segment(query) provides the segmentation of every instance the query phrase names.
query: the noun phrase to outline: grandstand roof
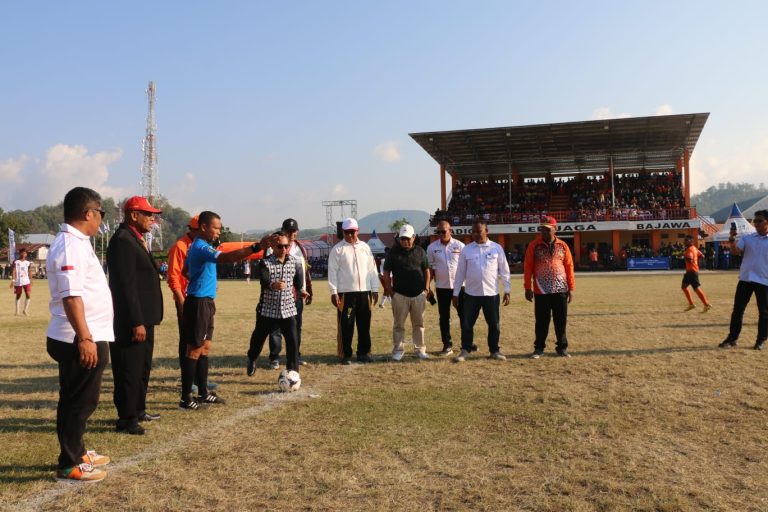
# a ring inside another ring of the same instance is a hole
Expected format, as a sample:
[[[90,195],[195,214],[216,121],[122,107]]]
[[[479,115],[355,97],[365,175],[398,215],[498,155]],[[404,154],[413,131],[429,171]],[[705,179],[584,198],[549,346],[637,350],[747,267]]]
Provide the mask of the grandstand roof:
[[[548,170],[554,175],[606,171],[612,157],[615,170],[656,169],[673,169],[686,148],[692,153],[710,113],[688,114],[617,119],[437,132],[411,133],[411,137],[452,175],[459,177],[508,175],[513,165],[523,177],[543,176]]]

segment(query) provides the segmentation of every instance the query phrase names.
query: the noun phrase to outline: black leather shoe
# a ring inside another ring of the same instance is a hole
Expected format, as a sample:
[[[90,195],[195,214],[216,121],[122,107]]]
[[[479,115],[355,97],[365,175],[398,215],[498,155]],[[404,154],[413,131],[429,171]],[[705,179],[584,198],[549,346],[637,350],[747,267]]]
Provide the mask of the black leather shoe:
[[[247,370],[247,375],[252,377],[255,373],[256,369],[256,360],[252,358],[248,357]]]
[[[160,420],[161,416],[158,414],[153,414],[145,412],[138,416],[138,421],[141,422],[148,422]]]
[[[373,363],[373,358],[368,354],[363,355],[357,356],[357,361],[363,363]]]
[[[737,342],[736,340],[732,340],[729,338],[727,338],[721,342],[718,346],[720,348],[728,348],[735,347],[737,346]]]
[[[765,342],[763,341],[758,341],[760,342],[756,342],[756,343],[753,348],[755,349],[753,350],[763,350],[764,348]]]
[[[116,427],[116,431],[119,433],[134,435],[145,435],[145,429],[141,425],[135,424],[137,425],[120,426]]]

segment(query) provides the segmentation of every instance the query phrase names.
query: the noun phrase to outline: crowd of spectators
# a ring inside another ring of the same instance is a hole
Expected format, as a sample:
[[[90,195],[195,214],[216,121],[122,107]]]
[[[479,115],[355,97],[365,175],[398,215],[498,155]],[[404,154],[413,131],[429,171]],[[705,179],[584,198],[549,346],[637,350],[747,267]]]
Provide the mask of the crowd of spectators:
[[[534,178],[515,183],[506,178],[481,180],[475,179],[457,180],[448,209],[443,211],[438,209],[432,219],[433,226],[440,218],[446,218],[456,224],[482,218],[492,223],[527,223],[543,215],[552,215],[563,221],[638,220],[688,218],[689,213],[686,209],[681,184],[681,174],[675,171],[661,172],[638,171],[616,174],[611,181],[610,174],[555,178]]]

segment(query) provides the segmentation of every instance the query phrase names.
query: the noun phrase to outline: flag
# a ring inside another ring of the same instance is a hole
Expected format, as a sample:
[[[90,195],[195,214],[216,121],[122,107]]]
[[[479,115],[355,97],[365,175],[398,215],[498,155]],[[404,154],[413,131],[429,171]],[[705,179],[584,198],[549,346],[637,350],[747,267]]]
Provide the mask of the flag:
[[[147,244],[148,250],[151,252],[152,243],[153,239],[153,235],[151,231],[149,232],[147,232],[145,236]]]
[[[101,233],[104,234],[109,233],[110,231],[109,223],[103,222],[100,228]]]
[[[8,237],[9,249],[8,258],[10,263],[12,264],[15,258],[16,250],[15,232],[9,228],[8,231]]]

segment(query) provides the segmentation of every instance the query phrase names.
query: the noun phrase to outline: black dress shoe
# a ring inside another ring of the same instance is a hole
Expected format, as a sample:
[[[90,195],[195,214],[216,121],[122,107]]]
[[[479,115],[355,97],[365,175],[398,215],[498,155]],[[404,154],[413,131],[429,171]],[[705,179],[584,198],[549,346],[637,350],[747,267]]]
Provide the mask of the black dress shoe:
[[[361,355],[357,356],[357,361],[363,363],[373,363],[373,358],[368,354],[364,354],[366,355]]]
[[[138,416],[138,421],[141,422],[147,422],[160,420],[161,416],[158,414],[152,414],[145,412]]]
[[[248,357],[247,370],[247,375],[252,377],[255,373],[256,369],[256,360],[252,358]]]
[[[116,428],[116,432],[133,435],[145,435],[145,429],[140,425],[136,424],[134,425],[120,426],[119,424]]]

